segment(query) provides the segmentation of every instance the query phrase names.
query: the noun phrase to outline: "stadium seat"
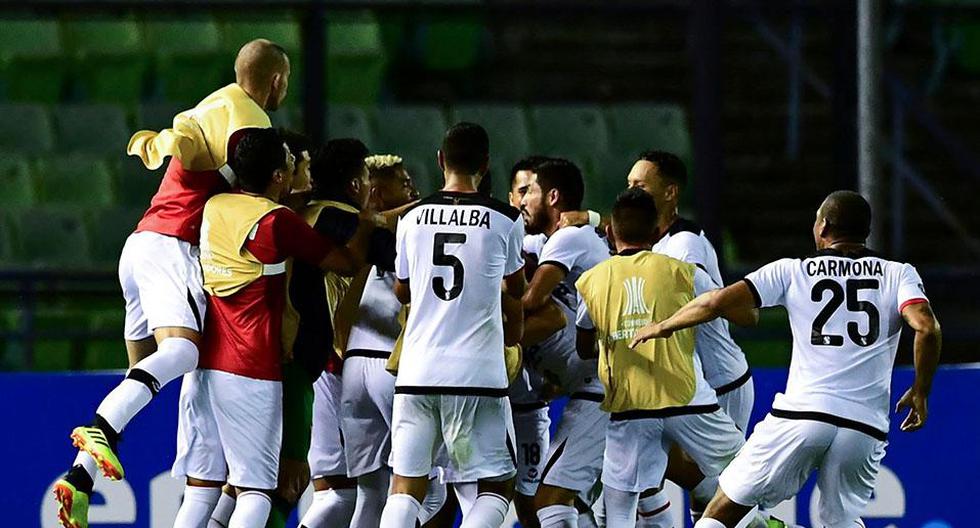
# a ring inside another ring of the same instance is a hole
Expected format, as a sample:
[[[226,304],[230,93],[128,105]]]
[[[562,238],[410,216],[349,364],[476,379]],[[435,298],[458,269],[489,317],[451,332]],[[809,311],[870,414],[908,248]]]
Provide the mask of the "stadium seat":
[[[143,91],[144,76],[148,66],[148,58],[144,53],[141,26],[134,20],[122,18],[81,18],[63,22],[64,46],[75,54],[75,78],[80,82],[83,93],[90,99],[96,101],[134,104],[139,100]]]
[[[58,22],[50,19],[6,19],[0,19],[0,77],[3,81],[3,90],[7,98],[11,100],[52,103],[58,101],[62,95],[66,72],[62,55],[63,51]]]
[[[75,269],[87,267],[90,262],[88,236],[85,228],[82,213],[72,208],[55,208],[47,207],[21,210],[16,222],[19,242],[17,259],[21,262],[35,267]]]
[[[0,211],[0,260],[4,265],[8,265],[15,260],[18,247],[18,242],[15,238],[16,234],[13,223],[5,211]],[[0,309],[0,317],[4,312]]]
[[[58,139],[58,146],[62,153],[75,152],[82,152],[93,155],[113,156],[125,153],[130,136],[130,130],[124,110],[119,106],[107,104],[93,104],[89,105],[65,105],[58,107],[55,113],[55,123]]]
[[[490,104],[473,104],[469,105],[459,105],[454,108],[452,122],[467,121],[477,123],[485,127],[490,138],[491,162],[493,195],[499,199],[504,200],[509,189],[509,172],[514,163],[531,152],[527,121],[523,108],[516,105]]]
[[[328,16],[327,40],[326,86],[329,102],[371,105],[377,104],[380,93],[386,65],[385,49],[382,44],[380,26],[371,12],[339,13]]]
[[[87,339],[84,344],[84,353],[82,358],[81,367],[87,370],[107,370],[124,369],[128,367],[128,360],[125,348],[121,339],[124,327],[124,308],[121,302],[115,309],[96,312],[89,317],[89,330],[98,336]]]
[[[40,371],[61,371],[77,369],[81,361],[83,336],[88,331],[89,321],[87,313],[83,311],[67,310],[56,308],[39,308],[35,314],[34,327],[36,335],[34,343],[33,370]]]
[[[326,118],[328,137],[332,139],[350,137],[359,139],[367,145],[372,152],[380,152],[374,144],[374,138],[367,113],[359,107],[351,105],[337,104],[328,106]]]
[[[224,85],[234,81],[233,64],[221,49],[221,33],[216,22],[209,17],[201,16],[187,19],[157,20],[147,20],[144,24],[147,48],[154,53],[156,79],[166,100],[191,106],[213,91]]]
[[[440,146],[447,127],[445,116],[440,108],[433,106],[391,106],[379,109],[375,112],[376,132],[376,150],[400,155],[432,166],[436,165],[436,154]]]
[[[32,177],[30,165],[26,158],[22,158],[19,154],[0,154],[0,195],[0,206],[7,208],[13,208],[30,206],[35,204],[37,194]]]
[[[609,144],[609,134],[603,114],[597,106],[587,105],[545,105],[533,107],[531,113],[536,151],[541,154],[567,156],[574,153],[586,154],[607,151]]]
[[[91,254],[93,262],[97,265],[113,268],[117,265],[122,248],[127,238],[134,230],[143,213],[143,208],[135,207],[113,207],[88,210],[87,219]]]
[[[114,171],[116,175],[115,183],[117,202],[121,205],[146,207],[159,187],[164,174],[166,165],[155,171],[147,169],[140,159],[134,156],[123,156],[119,159]]]
[[[476,64],[480,51],[484,25],[480,16],[472,14],[449,14],[436,16],[420,27],[418,37],[424,67],[431,70],[460,70],[470,68]]]
[[[186,104],[171,102],[160,102],[144,103],[139,106],[136,113],[136,129],[141,130],[150,130],[159,131],[173,126],[173,119],[176,114],[188,109],[192,108],[195,102]]]
[[[22,154],[36,155],[48,152],[53,148],[53,129],[49,113],[45,107],[37,104],[15,103],[0,104],[0,150],[18,152]]]
[[[42,159],[37,162],[36,172],[39,195],[41,203],[71,206],[106,206],[115,203],[115,197],[112,172],[105,159],[79,154]]]
[[[592,168],[586,180],[585,206],[590,209],[605,212],[610,212],[618,194],[627,189],[627,176],[634,162],[632,158],[623,156],[616,153],[608,152],[595,154],[590,161]]]
[[[629,157],[635,157],[641,152],[650,148],[672,152],[686,161],[690,161],[691,153],[691,142],[684,110],[681,106],[672,104],[623,104],[610,106],[607,111],[612,135],[613,150]]]

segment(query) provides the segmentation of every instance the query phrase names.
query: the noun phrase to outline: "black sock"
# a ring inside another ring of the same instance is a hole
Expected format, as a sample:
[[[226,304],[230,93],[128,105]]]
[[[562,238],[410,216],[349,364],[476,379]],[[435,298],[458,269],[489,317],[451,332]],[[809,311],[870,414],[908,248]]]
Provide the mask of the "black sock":
[[[93,490],[94,482],[82,465],[74,465],[66,475],[65,480],[72,484],[79,491],[91,495]]]
[[[93,425],[101,430],[105,436],[113,452],[118,452],[117,445],[119,439],[119,435],[106,420],[97,414],[96,413],[95,420]]]

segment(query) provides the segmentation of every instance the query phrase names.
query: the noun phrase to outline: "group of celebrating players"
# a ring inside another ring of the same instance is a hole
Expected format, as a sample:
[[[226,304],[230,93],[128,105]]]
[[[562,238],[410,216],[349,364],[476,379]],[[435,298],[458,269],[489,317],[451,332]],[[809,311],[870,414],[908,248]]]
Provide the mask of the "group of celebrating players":
[[[127,149],[154,170],[170,157],[159,191],[120,256],[119,274],[126,303],[126,346],[131,364],[125,378],[99,405],[93,423],[70,434],[79,453],[70,471],[55,486],[59,522],[69,528],[86,528],[88,504],[97,472],[114,481],[125,477],[116,446],[124,428],[164,385],[182,376],[174,475],[187,481],[175,528],[282,526],[311,480],[315,498],[299,524],[305,528],[451,526],[458,501],[464,527],[499,528],[513,502],[522,526],[548,528],[603,526],[673,527],[663,483],[667,478],[689,491],[696,528],[786,526],[763,511],[794,495],[813,471],[819,469],[820,517],[828,528],[863,526],[859,516],[872,494],[888,431],[891,369],[904,319],[915,332],[916,381],[898,403],[911,409],[901,428],[910,432],[923,426],[942,337],[915,268],[885,259],[865,247],[872,211],[860,194],[832,192],[816,212],[813,233],[818,252],[804,259],[779,259],[725,288],[712,244],[695,224],[678,216],[678,200],[687,180],[684,164],[670,152],[646,151],[635,162],[608,220],[582,208],[584,179],[572,161],[531,156],[513,165],[508,205],[489,196],[490,140],[480,125],[460,122],[447,130],[437,156],[445,181],[442,190],[420,200],[402,160],[395,154],[372,155],[358,139],[334,139],[315,149],[302,135],[272,128],[268,115],[286,98],[290,60],[278,45],[260,38],[243,46],[235,63],[236,80],[175,117],[172,129],[136,132]],[[727,324],[754,325],[760,307],[786,306],[795,338],[787,388],[745,441],[755,397],[750,369]],[[567,397],[555,434],[549,435],[548,402]]]

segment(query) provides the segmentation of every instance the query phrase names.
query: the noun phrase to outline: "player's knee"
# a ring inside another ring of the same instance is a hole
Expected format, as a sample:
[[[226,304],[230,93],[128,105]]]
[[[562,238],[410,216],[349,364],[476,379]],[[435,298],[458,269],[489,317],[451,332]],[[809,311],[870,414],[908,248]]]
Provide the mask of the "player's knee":
[[[521,526],[528,528],[539,528],[539,523],[537,518],[534,497],[516,493],[514,496],[514,504],[516,513]]]
[[[480,480],[478,482],[478,493],[492,493],[503,497],[509,501],[514,495],[514,488],[516,480],[516,477],[510,477],[503,480],[488,479]]]
[[[539,486],[534,498],[534,505],[536,510],[551,506],[557,505],[574,506],[576,494],[573,490],[547,485],[542,483]]]
[[[418,477],[409,477],[394,475],[392,480],[390,495],[401,494],[406,494],[411,496],[421,503],[424,499],[427,493],[429,480],[426,476]]]
[[[204,487],[221,488],[225,485],[225,481],[213,481],[193,478],[188,476],[186,479],[186,485],[193,487]]]
[[[345,489],[353,489],[357,487],[357,479],[348,477],[345,475],[331,475],[318,477],[313,480],[314,490],[317,491],[324,491],[332,489],[336,490]]]

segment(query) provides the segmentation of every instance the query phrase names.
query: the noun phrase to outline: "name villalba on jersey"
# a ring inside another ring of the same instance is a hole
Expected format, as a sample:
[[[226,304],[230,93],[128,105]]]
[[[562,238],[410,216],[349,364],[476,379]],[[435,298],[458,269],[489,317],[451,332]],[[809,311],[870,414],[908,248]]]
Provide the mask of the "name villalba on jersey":
[[[425,224],[428,225],[442,225],[464,227],[482,227],[490,230],[490,214],[489,210],[482,210],[475,209],[465,210],[461,210],[454,208],[448,211],[443,208],[440,209],[425,209],[416,217],[417,225]]]

